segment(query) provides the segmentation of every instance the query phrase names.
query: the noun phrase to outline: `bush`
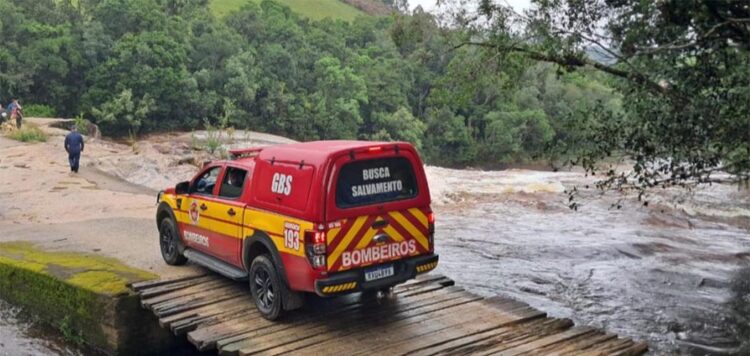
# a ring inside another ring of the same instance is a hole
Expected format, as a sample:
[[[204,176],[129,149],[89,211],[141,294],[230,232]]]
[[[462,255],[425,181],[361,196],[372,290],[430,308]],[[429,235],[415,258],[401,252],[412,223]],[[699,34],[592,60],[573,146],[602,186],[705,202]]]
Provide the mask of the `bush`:
[[[22,128],[16,131],[11,132],[8,137],[15,140],[23,142],[47,142],[47,134],[45,133],[35,125],[25,124]]]
[[[24,106],[23,110],[24,116],[29,117],[54,118],[56,115],[55,109],[49,106],[40,104],[32,104]]]

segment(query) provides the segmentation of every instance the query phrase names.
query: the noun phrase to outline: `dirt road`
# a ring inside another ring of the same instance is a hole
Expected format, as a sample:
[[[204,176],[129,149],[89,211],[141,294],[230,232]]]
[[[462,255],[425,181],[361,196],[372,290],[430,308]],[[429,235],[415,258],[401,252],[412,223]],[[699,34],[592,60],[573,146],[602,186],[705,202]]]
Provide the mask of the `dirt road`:
[[[30,241],[45,249],[84,252],[114,257],[132,266],[164,276],[171,276],[195,273],[195,268],[175,268],[167,266],[161,261],[154,218],[155,190],[131,184],[103,173],[91,165],[93,157],[129,154],[125,148],[111,143],[92,141],[88,142],[82,160],[82,167],[79,174],[69,174],[66,154],[63,148],[64,131],[51,128],[44,128],[51,135],[46,143],[23,144],[0,136],[0,241]]]

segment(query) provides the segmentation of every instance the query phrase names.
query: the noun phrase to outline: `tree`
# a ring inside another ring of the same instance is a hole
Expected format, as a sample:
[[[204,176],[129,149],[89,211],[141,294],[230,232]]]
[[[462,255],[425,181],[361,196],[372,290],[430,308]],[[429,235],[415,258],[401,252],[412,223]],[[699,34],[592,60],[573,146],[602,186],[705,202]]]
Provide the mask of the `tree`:
[[[342,67],[338,59],[326,55],[315,63],[316,90],[312,95],[313,107],[311,113],[320,138],[328,139],[335,138],[351,139],[356,138],[360,126],[363,122],[360,111],[360,105],[368,102],[366,87],[364,80],[360,77],[349,67]]]
[[[485,139],[489,156],[494,156],[502,161],[519,161],[529,158],[534,155],[539,155],[554,136],[554,131],[549,124],[546,115],[542,110],[522,110],[502,112],[494,111],[487,114],[484,120],[488,121]]]
[[[454,47],[477,46],[496,56],[521,55],[533,60],[554,63],[567,72],[589,67],[609,75],[623,99],[623,112],[611,114],[591,137],[600,141],[578,157],[588,170],[596,170],[600,159],[622,152],[634,160],[632,172],[610,171],[602,187],[646,189],[653,186],[690,185],[720,181],[747,182],[750,177],[750,96],[750,70],[746,64],[750,59],[750,10],[743,2],[723,1],[579,1],[575,0],[535,1],[535,8],[520,15],[508,7],[490,0],[480,0],[477,17],[472,18],[465,12],[456,13],[454,19],[466,30],[466,36]],[[714,176],[719,171],[730,173],[729,179]],[[592,59],[590,53],[598,53],[599,61]]]
[[[374,116],[374,133],[367,138],[374,140],[393,141],[406,141],[415,145],[418,149],[422,147],[422,139],[426,129],[426,125],[418,119],[414,117],[408,109],[402,107],[392,114],[384,113],[376,113]]]
[[[115,45],[112,56],[93,71],[91,78],[94,83],[83,98],[89,107],[98,107],[112,99],[112,92],[119,93],[125,90],[131,90],[134,97],[143,97],[147,95],[155,101],[147,118],[143,123],[142,128],[148,131],[185,125],[196,125],[198,118],[203,117],[207,108],[200,105],[196,80],[190,76],[186,68],[187,58],[186,47],[163,32],[144,32],[137,35],[129,34],[122,37]]]
[[[132,136],[137,135],[142,125],[143,121],[147,116],[155,102],[147,95],[134,101],[132,90],[126,89],[108,101],[103,104],[98,108],[93,108],[92,111],[102,129],[111,132],[127,132]]]
[[[447,107],[429,111],[428,113],[427,128],[425,138],[426,153],[429,160],[443,164],[454,165],[461,165],[469,163],[473,161],[476,155],[477,151],[476,143],[472,138],[469,130],[465,124],[465,117],[454,115],[453,111]]]

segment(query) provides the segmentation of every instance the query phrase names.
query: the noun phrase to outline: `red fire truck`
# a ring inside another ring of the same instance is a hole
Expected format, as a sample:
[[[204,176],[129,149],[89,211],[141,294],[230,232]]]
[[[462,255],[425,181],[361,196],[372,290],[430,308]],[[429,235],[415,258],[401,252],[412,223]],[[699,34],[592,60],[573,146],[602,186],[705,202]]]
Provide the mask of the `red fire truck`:
[[[434,253],[434,216],[430,207],[430,194],[422,163],[415,148],[407,143],[348,141],[318,141],[229,151],[234,159],[208,163],[193,179],[160,192],[156,217],[160,238],[161,253],[167,264],[180,265],[190,261],[237,280],[247,279],[258,310],[267,319],[276,319],[285,311],[302,306],[304,293],[332,296],[360,291],[369,292],[386,290],[437,267],[438,255]]]

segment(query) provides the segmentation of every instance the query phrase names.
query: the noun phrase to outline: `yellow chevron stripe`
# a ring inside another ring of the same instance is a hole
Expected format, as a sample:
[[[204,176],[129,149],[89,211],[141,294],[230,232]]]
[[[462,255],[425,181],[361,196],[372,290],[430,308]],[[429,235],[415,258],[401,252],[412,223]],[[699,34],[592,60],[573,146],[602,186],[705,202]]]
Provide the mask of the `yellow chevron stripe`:
[[[426,215],[418,208],[410,208],[412,209],[408,209],[408,210],[413,216],[417,218],[417,219],[425,228],[429,228],[429,223]]]
[[[427,238],[404,217],[401,213],[395,211],[388,214],[393,217],[398,223],[412,235],[425,250],[429,249]]]
[[[327,235],[327,244],[330,245],[335,239],[341,231],[341,228],[339,227],[337,228],[335,228],[328,230]]]
[[[355,249],[362,249],[364,248],[370,243],[377,232],[378,231],[372,228],[369,228],[368,230],[356,246]]]
[[[400,242],[404,240],[404,237],[394,228],[389,224],[386,228],[382,230],[397,242]]]
[[[329,267],[331,267],[338,259],[343,252],[344,252],[360,229],[364,224],[368,217],[369,216],[359,216],[342,240],[331,254],[328,260]]]

